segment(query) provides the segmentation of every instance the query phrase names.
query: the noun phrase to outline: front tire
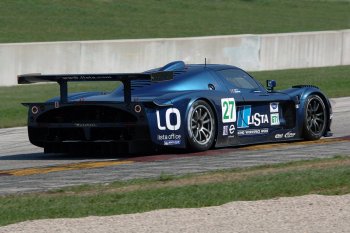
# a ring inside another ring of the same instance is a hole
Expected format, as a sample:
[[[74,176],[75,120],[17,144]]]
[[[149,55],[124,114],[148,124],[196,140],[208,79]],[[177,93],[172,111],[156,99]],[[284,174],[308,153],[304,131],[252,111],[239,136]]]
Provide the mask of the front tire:
[[[213,110],[210,105],[206,102],[202,100],[196,100],[192,105],[188,113],[187,118],[187,136],[189,148],[193,151],[203,151],[207,150],[211,148],[215,140],[216,135],[216,123]]]
[[[307,98],[305,107],[304,111],[304,116],[303,135],[305,139],[310,140],[316,140],[321,138],[324,134],[326,129],[327,121],[327,113],[325,104],[321,97],[317,95],[312,95]]]

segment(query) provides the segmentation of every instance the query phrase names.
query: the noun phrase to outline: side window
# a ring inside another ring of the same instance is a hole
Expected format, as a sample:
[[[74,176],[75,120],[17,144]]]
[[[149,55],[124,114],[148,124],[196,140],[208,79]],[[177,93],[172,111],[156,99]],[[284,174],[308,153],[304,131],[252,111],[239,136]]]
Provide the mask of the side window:
[[[257,84],[249,75],[242,71],[237,69],[229,69],[225,70],[218,71],[219,75],[220,74],[230,83],[235,87],[240,88],[252,90],[257,89],[259,89],[259,86]]]

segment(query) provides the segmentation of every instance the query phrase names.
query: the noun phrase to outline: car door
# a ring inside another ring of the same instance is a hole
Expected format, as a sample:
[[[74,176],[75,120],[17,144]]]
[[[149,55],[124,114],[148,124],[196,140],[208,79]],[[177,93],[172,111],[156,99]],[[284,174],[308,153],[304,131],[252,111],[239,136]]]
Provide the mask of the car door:
[[[293,128],[293,121],[295,125],[295,119],[288,119],[287,122],[284,116],[285,115],[289,117],[294,114],[289,112],[293,109],[295,105],[289,96],[283,93],[277,92],[269,92],[258,82],[247,73],[240,69],[235,68],[217,71],[227,86],[229,92],[234,93],[240,93],[243,98],[242,102],[237,103],[236,132],[239,144],[244,144],[264,142],[273,140],[276,133],[286,128]]]

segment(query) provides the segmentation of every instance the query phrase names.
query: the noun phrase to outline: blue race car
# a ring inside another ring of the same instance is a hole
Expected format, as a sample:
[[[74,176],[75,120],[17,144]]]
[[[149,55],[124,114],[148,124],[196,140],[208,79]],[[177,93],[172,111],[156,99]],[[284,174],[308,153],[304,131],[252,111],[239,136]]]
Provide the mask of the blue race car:
[[[230,65],[198,64],[186,64],[181,61],[176,61],[159,68],[140,73],[41,75],[22,75],[18,77],[18,84],[41,82],[57,82],[60,86],[60,96],[43,103],[23,103],[29,107],[28,122],[28,131],[30,143],[43,148],[45,153],[93,152],[135,153],[167,147],[187,149],[191,151],[204,151],[211,148],[296,140],[316,140],[322,137],[331,135],[330,129],[332,118],[331,104],[327,98],[317,87],[309,85],[299,85],[283,91],[275,91],[276,81],[267,80],[267,89],[242,69]],[[87,92],[68,94],[67,83],[79,81],[119,81],[123,84],[111,93]]]

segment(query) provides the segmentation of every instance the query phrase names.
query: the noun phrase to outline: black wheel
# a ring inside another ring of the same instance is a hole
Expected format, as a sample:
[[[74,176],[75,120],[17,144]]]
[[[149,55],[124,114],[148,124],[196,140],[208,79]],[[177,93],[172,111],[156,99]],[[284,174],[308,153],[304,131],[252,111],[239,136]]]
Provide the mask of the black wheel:
[[[305,110],[305,116],[303,130],[303,135],[305,139],[310,140],[316,140],[322,137],[323,136],[326,129],[327,121],[327,114],[325,105],[323,100],[317,95],[310,95],[306,101]]]
[[[209,104],[202,100],[198,100],[193,103],[189,111],[187,118],[187,123],[188,121],[187,128],[188,140],[189,148],[194,151],[203,151],[207,150],[211,148],[215,140],[216,128],[216,124],[213,111]]]

